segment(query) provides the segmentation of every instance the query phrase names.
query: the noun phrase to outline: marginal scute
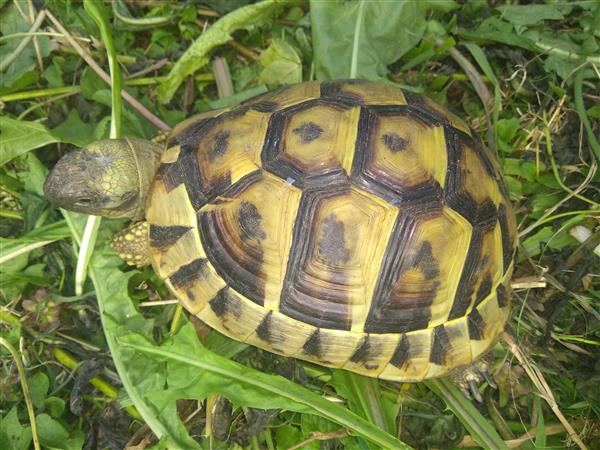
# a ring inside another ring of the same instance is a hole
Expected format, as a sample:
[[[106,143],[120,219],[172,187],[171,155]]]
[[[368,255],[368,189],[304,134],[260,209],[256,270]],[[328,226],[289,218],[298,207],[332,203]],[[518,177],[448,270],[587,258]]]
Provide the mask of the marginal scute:
[[[188,311],[193,314],[197,314],[204,310],[207,304],[225,287],[225,283],[216,273],[210,262],[207,259],[199,258],[187,264],[181,266],[166,279],[166,283],[182,302]]]
[[[450,125],[471,137],[471,131],[468,125],[460,118],[445,108],[427,97],[412,93],[409,95],[407,95],[409,101],[408,103],[412,106],[423,108],[428,112],[436,116],[438,116],[449,123]]]
[[[333,98],[350,104],[371,105],[402,105],[406,104],[406,99],[402,90],[393,86],[364,80],[341,80],[339,81],[331,81],[323,83],[321,89],[321,95],[326,98]]]
[[[345,364],[344,368],[364,375],[376,377],[385,369],[390,360],[390,356],[398,346],[400,336],[396,334],[365,334],[363,338],[358,344],[349,361]]]
[[[432,329],[427,329],[417,330],[401,335],[397,345],[392,351],[396,357],[393,363],[390,361],[379,374],[379,377],[385,379],[401,379],[407,382],[420,381],[426,377],[430,367],[430,355],[432,344]]]

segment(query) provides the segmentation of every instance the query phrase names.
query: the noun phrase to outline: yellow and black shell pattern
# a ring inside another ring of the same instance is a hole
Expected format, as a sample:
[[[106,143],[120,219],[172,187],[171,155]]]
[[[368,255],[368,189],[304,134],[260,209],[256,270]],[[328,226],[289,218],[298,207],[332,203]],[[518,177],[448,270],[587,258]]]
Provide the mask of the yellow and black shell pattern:
[[[462,120],[427,98],[380,83],[354,80],[326,82],[306,82],[263,95],[236,107],[191,118],[176,127],[169,139],[147,203],[152,266],[190,312],[229,337],[279,354],[386,379],[411,382],[445,374],[453,368],[471,363],[495,343],[510,314],[508,284],[516,240],[516,222],[495,157]]]

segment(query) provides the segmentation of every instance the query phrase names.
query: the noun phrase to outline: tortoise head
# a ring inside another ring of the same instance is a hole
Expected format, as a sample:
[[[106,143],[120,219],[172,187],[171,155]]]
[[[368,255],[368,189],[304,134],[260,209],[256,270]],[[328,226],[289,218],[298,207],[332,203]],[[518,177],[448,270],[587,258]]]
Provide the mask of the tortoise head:
[[[85,147],[72,151],[61,158],[49,174],[44,186],[44,194],[50,201],[67,210],[102,216],[142,218],[146,199],[151,183],[159,164],[162,147],[153,142],[136,139],[125,138],[103,140],[92,143]]]

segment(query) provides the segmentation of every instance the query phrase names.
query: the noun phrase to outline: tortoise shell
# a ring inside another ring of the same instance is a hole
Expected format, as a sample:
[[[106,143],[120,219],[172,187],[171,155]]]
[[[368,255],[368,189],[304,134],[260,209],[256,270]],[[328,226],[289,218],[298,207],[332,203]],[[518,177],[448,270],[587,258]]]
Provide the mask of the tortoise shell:
[[[235,108],[194,117],[177,126],[169,138],[146,206],[152,265],[189,312],[229,337],[276,353],[385,379],[411,381],[440,376],[483,355],[498,338],[509,316],[508,284],[515,247],[515,219],[495,157],[462,120],[427,98],[383,84],[356,80],[328,82],[306,82],[257,97]]]

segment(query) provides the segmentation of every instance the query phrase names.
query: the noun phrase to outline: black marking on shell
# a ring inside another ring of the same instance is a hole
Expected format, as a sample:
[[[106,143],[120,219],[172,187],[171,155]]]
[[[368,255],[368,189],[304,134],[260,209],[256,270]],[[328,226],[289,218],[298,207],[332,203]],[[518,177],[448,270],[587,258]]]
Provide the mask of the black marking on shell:
[[[320,329],[317,328],[310,336],[304,344],[303,347],[303,351],[308,355],[317,356],[315,357],[320,357],[322,353],[321,342],[321,336]]]
[[[349,106],[354,106],[361,105],[365,102],[361,95],[343,90],[343,84],[363,84],[364,80],[337,80],[335,81],[326,81],[321,83],[320,88],[321,98],[326,99],[331,99]]]
[[[481,282],[479,287],[477,291],[474,307],[478,305],[486,298],[491,294],[492,284],[492,279],[489,273],[487,273]]]
[[[232,293],[229,286],[225,286],[216,294],[214,298],[209,301],[209,305],[214,313],[224,321],[227,316],[231,315],[233,320],[238,320],[241,318],[242,308],[242,301],[236,295]]]
[[[353,354],[350,359],[351,362],[358,363],[363,363],[369,359],[370,359],[371,347],[369,341],[369,336],[367,333],[363,338],[357,346]]]
[[[273,337],[271,329],[272,321],[272,317],[273,311],[269,311],[262,321],[260,323],[256,329],[256,333],[259,338],[269,343],[273,344]]]
[[[186,233],[191,229],[191,227],[181,226],[161,226],[150,224],[149,236],[150,242],[150,246],[164,251],[165,250],[174,244]]]
[[[405,90],[403,90],[404,95],[407,102],[410,107],[418,111],[422,114],[430,117],[438,123],[449,126],[458,133],[468,138],[470,137],[460,130],[457,129],[452,126],[446,117],[445,117],[438,111],[426,104],[425,104],[423,96],[416,93]]]
[[[502,240],[503,260],[503,271],[506,272],[511,264],[513,257],[513,251],[514,251],[512,239],[509,231],[509,227],[507,213],[507,208],[501,203],[498,209],[498,219],[501,231]]]
[[[496,224],[498,216],[498,212],[496,207],[492,200],[488,198],[482,204],[478,205],[477,212],[477,216],[476,221],[483,231],[486,231],[494,228]]]
[[[227,290],[229,289],[227,286],[218,291],[218,292],[214,298],[209,301],[209,304],[216,316],[221,317],[225,315],[227,311]]]
[[[228,149],[229,145],[230,131],[226,130],[221,130],[214,136],[210,145],[208,152],[208,158],[211,162],[224,156]]]
[[[448,334],[443,325],[439,325],[434,328],[432,334],[432,338],[433,338],[430,356],[430,362],[436,364],[441,365],[445,364],[448,351],[451,349],[451,343]]]
[[[323,132],[322,128],[313,122],[304,122],[298,127],[292,130],[294,134],[299,136],[302,144],[306,144],[311,142],[319,138]]]
[[[323,232],[318,244],[319,253],[325,257],[330,262],[334,264],[346,263],[350,258],[350,253],[346,247],[345,236],[345,226],[343,222],[338,220],[334,213],[328,215],[323,222]]]
[[[196,299],[193,290],[189,289],[186,291],[186,295],[191,302],[195,302]]]
[[[409,143],[409,140],[402,137],[396,133],[387,133],[382,136],[382,140],[388,149],[394,153],[407,149],[406,148]]]
[[[435,278],[439,276],[439,266],[437,260],[433,255],[431,243],[427,241],[422,242],[422,243],[418,253],[415,257],[412,266],[419,269],[423,274],[427,280]]]
[[[408,360],[410,356],[410,350],[409,339],[406,334],[402,334],[399,342],[391,358],[390,363],[396,367],[401,368]]]
[[[467,321],[469,337],[472,340],[480,340],[484,338],[485,332],[485,321],[481,315],[475,307],[467,317]]]
[[[277,110],[279,106],[276,102],[264,100],[265,101],[259,101],[255,103],[250,104],[249,106],[253,109],[259,112],[268,113],[273,112]]]
[[[243,234],[249,239],[265,239],[266,235],[261,226],[262,217],[254,204],[247,201],[242,201],[240,206],[239,217],[240,226]]]
[[[201,208],[207,201],[207,197],[203,191],[197,161],[195,157],[189,149],[185,151],[182,147],[179,157],[176,162],[163,164],[159,168],[157,172],[157,178],[161,179],[167,192],[169,192],[184,183],[189,197],[192,204],[195,209]]]
[[[207,264],[207,260],[203,258],[200,258],[180,267],[176,272],[169,276],[169,279],[173,286],[178,289],[187,289],[206,276]]]
[[[483,241],[483,235],[481,231],[478,227],[474,227],[472,233],[471,240],[454,300],[451,309],[449,313],[448,320],[452,320],[464,316],[471,305],[474,287],[474,283],[478,275],[478,270],[480,266],[481,248]]]
[[[509,303],[508,293],[506,287],[502,284],[500,284],[496,289],[496,293],[497,303],[500,308],[502,308],[506,307]]]

